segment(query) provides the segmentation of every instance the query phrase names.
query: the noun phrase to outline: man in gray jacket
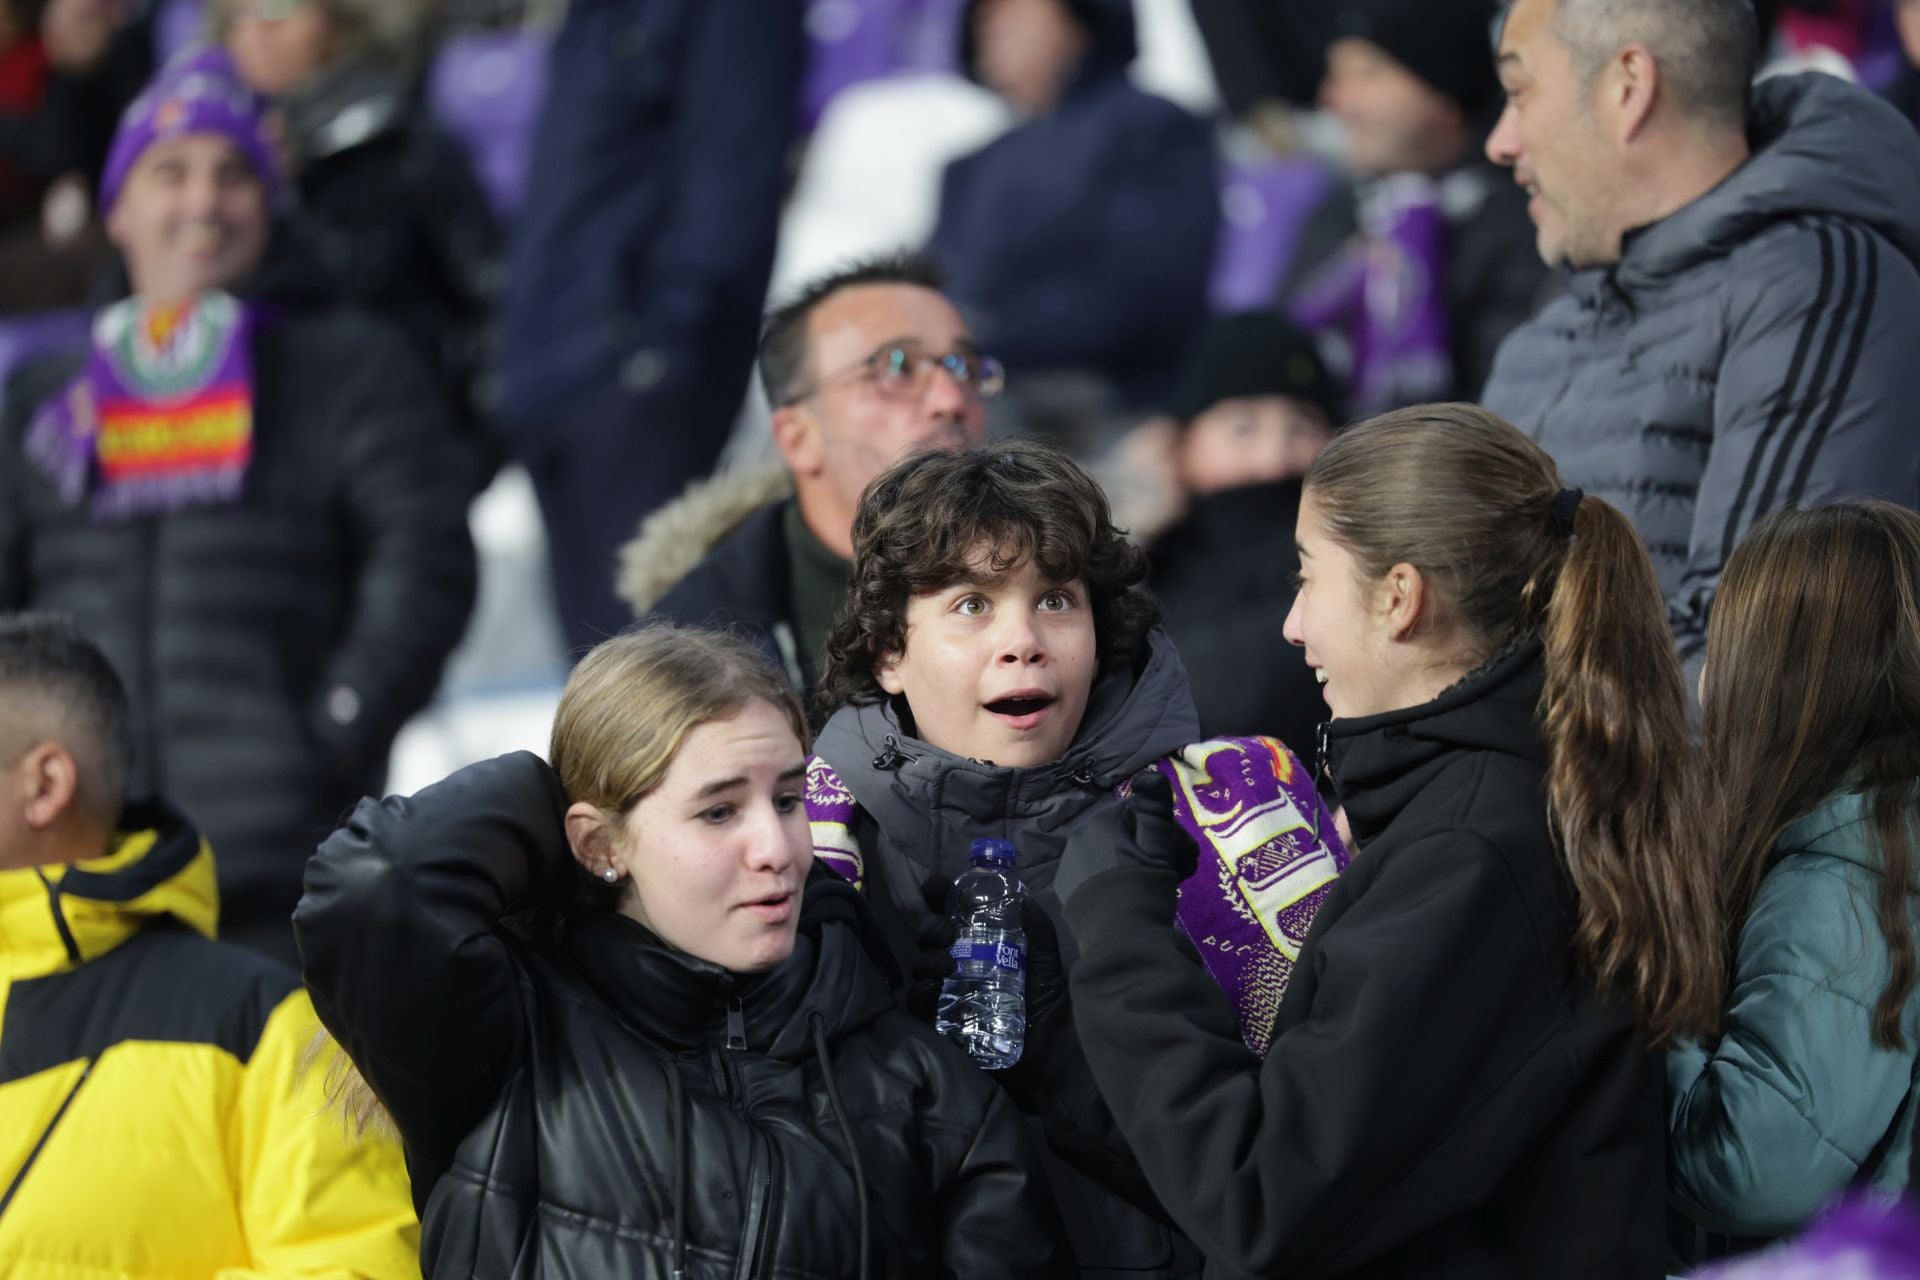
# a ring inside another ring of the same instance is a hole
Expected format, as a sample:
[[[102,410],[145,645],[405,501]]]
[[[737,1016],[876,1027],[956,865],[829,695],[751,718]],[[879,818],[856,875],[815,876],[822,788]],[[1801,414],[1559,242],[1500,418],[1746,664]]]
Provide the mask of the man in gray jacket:
[[[1528,192],[1541,256],[1563,273],[1568,293],[1507,339],[1482,399],[1553,453],[1567,482],[1616,504],[1634,520],[1656,562],[1683,658],[1697,668],[1713,593],[1725,558],[1758,518],[1776,508],[1866,493],[1920,506],[1920,142],[1909,123],[1865,91],[1821,74],[1771,80],[1749,90],[1758,44],[1749,0],[1515,0],[1502,28],[1497,62],[1508,104],[1487,150]]]

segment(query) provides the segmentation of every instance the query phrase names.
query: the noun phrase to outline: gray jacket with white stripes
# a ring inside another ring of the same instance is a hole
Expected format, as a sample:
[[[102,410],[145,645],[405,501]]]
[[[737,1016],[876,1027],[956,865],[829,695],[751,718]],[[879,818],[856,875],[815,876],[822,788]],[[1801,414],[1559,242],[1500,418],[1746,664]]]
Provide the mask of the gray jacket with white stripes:
[[[1540,442],[1555,458],[1565,482],[1615,504],[1635,522],[1656,564],[1683,659],[1698,667],[1713,592],[1726,557],[1759,517],[1777,508],[1870,494],[1920,508],[1920,136],[1899,114],[1865,91],[1824,74],[1772,79],[1756,87],[1749,114],[1750,159],[1712,191],[1663,220],[1628,233],[1617,265],[1566,274],[1567,293],[1505,341],[1482,401]]]

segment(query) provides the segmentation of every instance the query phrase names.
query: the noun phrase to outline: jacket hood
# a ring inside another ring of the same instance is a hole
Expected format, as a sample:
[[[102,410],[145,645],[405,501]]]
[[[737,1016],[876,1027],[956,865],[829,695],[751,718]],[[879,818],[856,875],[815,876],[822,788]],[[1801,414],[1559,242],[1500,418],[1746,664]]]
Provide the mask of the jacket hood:
[[[791,497],[795,493],[791,474],[781,466],[761,469],[724,472],[691,485],[680,497],[644,518],[635,537],[621,549],[616,590],[638,616],[646,614],[756,511]]]
[[[1123,70],[1132,64],[1138,53],[1137,30],[1132,0],[1059,0],[1087,32],[1092,42],[1079,73],[1070,77],[1070,82],[1083,81],[1090,73]],[[982,0],[967,0],[960,19],[960,65],[967,79],[982,84],[977,67],[973,20]]]
[[[1771,78],[1755,87],[1749,113],[1750,159],[1716,188],[1664,220],[1630,234],[1617,274],[1623,287],[1651,284],[1726,253],[1772,224],[1796,216],[1831,215],[1870,225],[1920,266],[1920,136],[1898,111],[1866,90],[1820,72]]]
[[[668,947],[650,929],[627,917],[604,909],[571,906],[555,915],[551,940],[573,959],[583,978],[610,1006],[660,1044],[688,1047],[725,1042],[735,1030],[743,1031],[748,1048],[794,1062],[814,1056],[812,1022],[817,1014],[829,1042],[864,1028],[893,1007],[891,961],[865,903],[853,887],[822,867],[806,881],[794,952],[769,972],[742,976]],[[730,1004],[738,1000],[737,1026],[730,1025]]]
[[[1327,726],[1327,762],[1356,841],[1362,848],[1417,796],[1454,757],[1463,752],[1497,752],[1544,767],[1547,756],[1536,718],[1544,683],[1543,650],[1537,637],[1529,637],[1489,661],[1429,703],[1369,717],[1331,720]]]
[[[885,831],[909,831],[927,824],[930,800],[960,805],[984,822],[1031,814],[1049,805],[1062,791],[1109,791],[1122,780],[1200,738],[1199,724],[1184,665],[1164,631],[1156,627],[1149,637],[1147,658],[1140,670],[1107,670],[1096,679],[1082,728],[1061,760],[1022,769],[992,765],[952,755],[905,732],[890,702],[841,707],[821,730],[814,748]]]
[[[1877,847],[1872,818],[1872,797],[1870,793],[1843,791],[1831,796],[1809,813],[1789,824],[1776,844],[1776,855],[1782,857],[1797,854],[1829,857],[1852,863],[1876,874],[1882,870],[1883,862]],[[1920,892],[1920,865],[1910,870],[1916,892]]]
[[[219,910],[212,852],[185,816],[160,801],[129,806],[122,819],[123,831],[109,855],[76,863],[0,872],[0,973],[17,978],[58,972],[94,960],[152,923],[168,920],[211,938],[215,935]]]

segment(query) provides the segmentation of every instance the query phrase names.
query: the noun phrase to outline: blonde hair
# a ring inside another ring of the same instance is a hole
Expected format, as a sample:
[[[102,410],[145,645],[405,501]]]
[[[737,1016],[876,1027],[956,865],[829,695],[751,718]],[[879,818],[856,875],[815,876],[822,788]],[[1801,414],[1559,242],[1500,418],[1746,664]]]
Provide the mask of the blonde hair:
[[[576,666],[562,694],[555,717],[548,754],[570,803],[586,802],[612,814],[623,814],[660,784],[689,732],[702,724],[728,718],[752,701],[764,701],[784,714],[804,750],[810,740],[800,700],[764,654],[735,635],[655,623],[601,643]]]
[[[657,624],[601,642],[576,666],[562,693],[550,738],[549,759],[570,802],[585,802],[612,814],[622,814],[659,786],[688,734],[702,724],[731,717],[753,701],[767,702],[784,715],[804,750],[810,741],[800,700],[767,659],[749,643],[731,634]],[[369,1084],[344,1051],[323,1030],[309,1046],[301,1064],[302,1073],[324,1065],[323,1086],[328,1107],[344,1117],[354,1132],[396,1133],[393,1122]],[[581,882],[596,903],[610,904],[604,885],[581,872]]]

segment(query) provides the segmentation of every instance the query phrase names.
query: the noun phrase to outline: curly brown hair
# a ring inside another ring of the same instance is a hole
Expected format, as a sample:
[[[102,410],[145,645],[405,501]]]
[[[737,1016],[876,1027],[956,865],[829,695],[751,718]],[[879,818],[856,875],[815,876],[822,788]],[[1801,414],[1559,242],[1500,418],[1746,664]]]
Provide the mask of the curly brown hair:
[[[827,642],[817,700],[822,715],[848,704],[881,702],[887,697],[874,675],[878,664],[905,651],[908,601],[983,575],[1003,575],[1030,561],[1051,581],[1085,583],[1092,604],[1098,654],[1103,668],[1131,664],[1145,651],[1147,635],[1159,619],[1158,605],[1144,587],[1148,558],[1114,526],[1108,501],[1097,483],[1063,451],[1031,440],[1005,440],[961,452],[929,451],[908,456],[873,481],[864,494],[852,528],[853,569],[847,598]]]

